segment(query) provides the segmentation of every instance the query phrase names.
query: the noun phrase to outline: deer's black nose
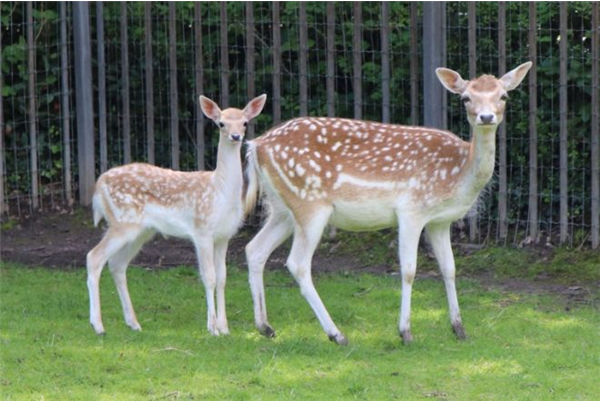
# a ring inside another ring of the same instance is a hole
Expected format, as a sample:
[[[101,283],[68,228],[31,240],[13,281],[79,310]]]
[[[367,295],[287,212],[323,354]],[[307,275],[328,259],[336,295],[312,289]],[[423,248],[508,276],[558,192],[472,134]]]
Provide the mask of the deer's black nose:
[[[241,138],[242,138],[240,134],[231,134],[231,139],[236,142],[241,140]]]
[[[480,119],[483,124],[489,124],[493,122],[494,116],[493,114],[483,114],[479,116]]]

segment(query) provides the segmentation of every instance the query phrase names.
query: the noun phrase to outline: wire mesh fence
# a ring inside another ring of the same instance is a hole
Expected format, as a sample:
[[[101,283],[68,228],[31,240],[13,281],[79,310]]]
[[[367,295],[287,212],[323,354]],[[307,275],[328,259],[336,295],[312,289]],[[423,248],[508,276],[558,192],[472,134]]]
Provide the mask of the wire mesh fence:
[[[1,2],[0,9],[2,88],[0,161],[3,216],[22,216],[85,201],[80,193],[86,163],[95,177],[110,167],[136,160],[184,170],[213,169],[216,155],[216,128],[202,116],[196,99],[203,93],[224,106],[243,106],[250,98],[265,92],[270,98],[266,109],[249,130],[249,137],[259,135],[277,122],[301,115],[329,115],[404,124],[426,124],[436,112],[429,99],[442,102],[439,125],[468,140],[469,126],[459,98],[430,92],[430,76],[437,65],[430,65],[428,51],[443,44],[436,60],[468,77],[483,73],[501,74],[530,59],[535,67],[520,89],[511,93],[508,111],[498,133],[498,159],[495,178],[481,198],[477,215],[465,220],[464,231],[471,242],[521,243],[524,239],[597,247],[599,242],[598,60],[598,3],[588,2],[560,3],[529,3],[523,2],[435,3],[436,10],[425,4],[397,2],[334,3],[298,2],[194,2],[49,3]],[[75,44],[81,35],[77,22],[79,6],[85,7],[89,37],[91,105],[91,141],[84,155],[77,121],[75,87],[77,62],[85,62]]]

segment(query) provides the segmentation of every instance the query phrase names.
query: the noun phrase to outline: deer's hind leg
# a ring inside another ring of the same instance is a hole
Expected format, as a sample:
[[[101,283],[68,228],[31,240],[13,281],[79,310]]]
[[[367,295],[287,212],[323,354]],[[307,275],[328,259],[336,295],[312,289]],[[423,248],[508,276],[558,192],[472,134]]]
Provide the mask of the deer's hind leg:
[[[128,289],[126,272],[130,262],[139,252],[143,245],[153,237],[155,231],[147,230],[142,232],[132,241],[125,245],[108,260],[108,264],[120,299],[126,324],[132,329],[138,331],[142,329],[137,319],[130,297]]]

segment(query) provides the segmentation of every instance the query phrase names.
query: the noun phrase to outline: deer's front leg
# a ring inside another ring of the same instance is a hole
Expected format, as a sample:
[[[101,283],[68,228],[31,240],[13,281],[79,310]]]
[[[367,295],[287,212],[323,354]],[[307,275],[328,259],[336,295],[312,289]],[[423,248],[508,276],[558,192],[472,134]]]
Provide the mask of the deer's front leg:
[[[207,329],[211,334],[216,336],[220,334],[220,333],[217,327],[217,319],[215,305],[215,298],[216,276],[214,262],[214,243],[212,239],[213,238],[205,237],[195,239],[195,243],[199,264],[200,275],[204,284],[205,288],[207,304]]]
[[[226,256],[228,244],[228,241],[222,241],[215,244],[214,251],[214,264],[216,272],[216,291],[217,313],[217,329],[221,335],[225,335],[229,334],[228,324],[226,314],[225,291],[227,270],[226,265]]]
[[[450,223],[436,225],[432,224],[427,225],[427,234],[444,279],[447,295],[451,324],[454,332],[459,339],[466,339],[466,335],[463,326],[459,308],[455,282],[455,264],[451,246],[450,229]]]
[[[405,344],[410,344],[413,339],[410,326],[411,304],[412,285],[416,274],[417,253],[419,240],[423,225],[413,219],[406,217],[399,217],[399,256],[402,280],[402,290],[399,332]]]

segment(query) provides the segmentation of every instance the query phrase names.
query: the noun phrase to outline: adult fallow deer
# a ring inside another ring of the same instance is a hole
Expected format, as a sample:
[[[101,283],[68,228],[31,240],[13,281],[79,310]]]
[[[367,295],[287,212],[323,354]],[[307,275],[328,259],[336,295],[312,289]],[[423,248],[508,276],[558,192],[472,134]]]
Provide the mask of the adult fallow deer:
[[[465,338],[455,287],[455,267],[450,238],[450,224],[468,212],[493,174],[495,157],[495,136],[497,128],[503,119],[507,94],[521,83],[531,66],[529,61],[498,79],[487,74],[471,81],[464,81],[457,72],[444,68],[436,69],[437,77],[448,90],[462,97],[473,134],[471,142],[466,142],[449,132],[431,128],[395,125],[348,119],[315,117],[296,118],[277,126],[249,144],[247,173],[249,180],[246,202],[247,212],[255,204],[259,187],[270,213],[263,228],[246,247],[250,283],[253,297],[256,327],[265,335],[273,336],[274,332],[267,319],[263,275],[265,263],[272,251],[293,233],[293,242],[287,265],[329,338],[339,344],[347,344],[347,340],[332,321],[313,284],[311,274],[311,260],[326,224],[352,231],[367,231],[397,226],[399,233],[399,253],[402,281],[402,294],[399,329],[405,344],[412,341],[410,325],[411,290],[416,271],[417,251],[421,231],[425,228],[442,272],[447,293],[452,327],[458,338]]]

